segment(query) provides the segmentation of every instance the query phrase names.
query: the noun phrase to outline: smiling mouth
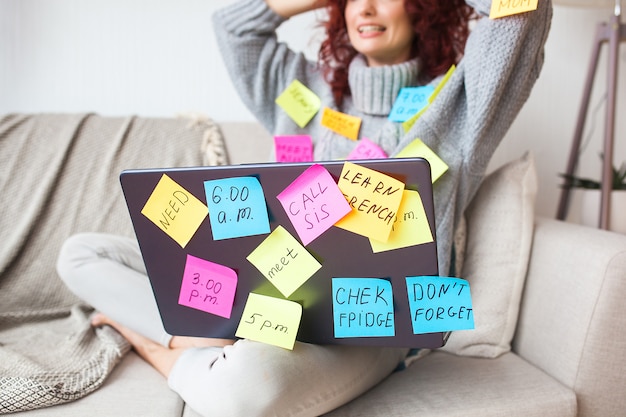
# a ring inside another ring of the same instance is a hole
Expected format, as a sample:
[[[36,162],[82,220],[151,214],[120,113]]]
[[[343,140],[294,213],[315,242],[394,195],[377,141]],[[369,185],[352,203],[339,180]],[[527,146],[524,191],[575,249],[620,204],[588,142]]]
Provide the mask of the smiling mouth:
[[[358,32],[361,33],[379,32],[383,32],[387,29],[385,27],[376,25],[364,25],[359,27],[358,28]]]

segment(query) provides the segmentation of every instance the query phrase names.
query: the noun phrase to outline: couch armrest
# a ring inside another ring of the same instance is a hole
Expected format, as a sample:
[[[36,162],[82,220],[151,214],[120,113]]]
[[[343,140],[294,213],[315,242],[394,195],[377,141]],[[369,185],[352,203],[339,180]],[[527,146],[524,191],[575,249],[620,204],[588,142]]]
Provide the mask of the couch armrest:
[[[536,221],[535,232],[527,277],[513,349],[520,355],[575,391],[578,399],[579,416],[612,416],[621,414],[626,407],[626,398],[623,394],[626,378],[623,359],[626,344],[626,235],[609,232],[558,221],[540,218]]]

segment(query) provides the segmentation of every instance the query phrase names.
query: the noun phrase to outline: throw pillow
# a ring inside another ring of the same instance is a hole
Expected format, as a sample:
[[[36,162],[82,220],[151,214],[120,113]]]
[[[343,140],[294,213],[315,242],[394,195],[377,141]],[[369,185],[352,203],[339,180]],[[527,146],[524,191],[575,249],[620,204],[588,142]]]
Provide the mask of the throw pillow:
[[[493,358],[510,351],[512,339],[515,331],[528,264],[534,225],[534,207],[537,188],[537,181],[533,155],[526,153],[523,157],[508,163],[487,176],[466,211],[466,243],[463,266],[460,276],[468,280],[471,291],[475,324],[475,329],[453,332],[442,350],[459,355]]]

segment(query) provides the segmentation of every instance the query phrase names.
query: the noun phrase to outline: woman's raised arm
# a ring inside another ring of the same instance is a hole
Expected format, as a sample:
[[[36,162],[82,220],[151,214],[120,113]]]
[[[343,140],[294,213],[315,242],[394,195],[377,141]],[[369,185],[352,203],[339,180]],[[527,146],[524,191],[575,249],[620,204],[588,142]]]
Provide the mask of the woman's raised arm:
[[[319,8],[325,6],[327,0],[265,0],[269,7],[277,14],[285,18],[289,18],[299,14]]]

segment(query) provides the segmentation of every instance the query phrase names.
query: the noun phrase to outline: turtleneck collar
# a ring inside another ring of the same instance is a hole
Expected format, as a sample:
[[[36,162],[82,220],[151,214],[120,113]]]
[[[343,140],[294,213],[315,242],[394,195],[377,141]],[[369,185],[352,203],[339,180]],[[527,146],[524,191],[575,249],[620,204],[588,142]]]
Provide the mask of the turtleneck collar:
[[[417,85],[420,64],[417,58],[397,65],[377,67],[369,67],[363,55],[357,55],[350,64],[349,71],[349,83],[354,107],[359,111],[369,115],[384,116],[389,114],[399,92],[402,88]]]

